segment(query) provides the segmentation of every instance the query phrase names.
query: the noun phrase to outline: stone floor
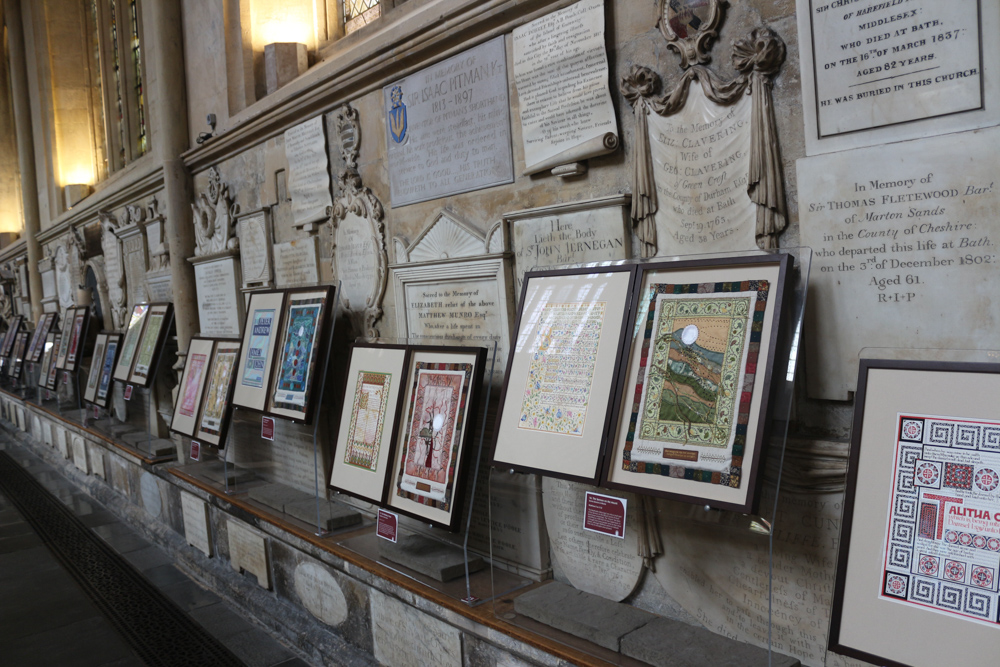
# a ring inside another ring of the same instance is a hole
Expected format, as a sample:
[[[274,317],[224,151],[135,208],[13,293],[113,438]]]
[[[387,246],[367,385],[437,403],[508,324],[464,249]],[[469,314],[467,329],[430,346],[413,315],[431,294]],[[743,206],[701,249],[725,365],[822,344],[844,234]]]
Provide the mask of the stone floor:
[[[64,569],[8,498],[0,494],[0,663],[7,667],[47,665],[82,667],[144,665],[141,660],[68,571]],[[81,492],[40,459],[0,435],[0,446],[122,557],[136,567],[155,587],[250,667],[293,667],[307,665],[282,644],[241,616],[234,607],[204,588],[171,564],[171,558],[161,549],[144,539],[109,511]]]

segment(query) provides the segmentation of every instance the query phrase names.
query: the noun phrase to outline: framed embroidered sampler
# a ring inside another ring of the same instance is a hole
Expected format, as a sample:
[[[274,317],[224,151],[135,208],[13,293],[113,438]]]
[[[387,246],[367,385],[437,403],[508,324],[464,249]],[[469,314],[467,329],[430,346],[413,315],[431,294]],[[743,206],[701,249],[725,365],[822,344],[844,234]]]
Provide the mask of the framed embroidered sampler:
[[[100,332],[95,339],[95,344],[90,368],[88,372],[87,382],[84,387],[83,398],[86,402],[94,403],[94,399],[96,395],[97,387],[99,382],[107,345],[107,332]]]
[[[113,375],[113,379],[128,382],[147,316],[150,306],[151,305],[144,303],[134,305],[125,333],[124,339]]]
[[[46,340],[45,349],[43,353],[42,368],[42,373],[39,381],[47,390],[54,391],[56,388],[57,375],[56,360],[56,355],[61,343],[61,338],[62,334],[57,334],[50,333]]]
[[[72,323],[67,324],[70,335],[64,362],[61,368],[68,371],[75,372],[78,368],[83,355],[83,347],[87,337],[91,309],[87,306],[75,308]]]
[[[273,365],[273,361],[285,300],[285,291],[257,291],[250,294],[240,356],[236,370],[236,379],[232,402],[236,406],[261,412],[265,410]]]
[[[201,410],[194,436],[197,440],[224,448],[231,415],[230,409],[241,347],[240,341],[218,340],[215,345],[201,405]]]
[[[197,337],[190,341],[170,426],[170,430],[191,437],[194,433],[202,401],[203,392],[207,376],[211,371],[211,361],[215,345],[215,340]]]
[[[791,263],[788,255],[770,254],[647,263],[639,266],[634,285],[633,310],[628,326],[630,336],[619,372],[617,411],[601,485],[747,513],[755,511],[757,479],[767,434],[772,369],[775,363],[780,319]]]
[[[24,362],[29,340],[29,333],[26,331],[22,331],[17,334],[14,346],[11,355],[11,367],[10,376],[14,379],[20,379],[23,370]]]
[[[103,408],[107,407],[109,403],[113,379],[113,372],[122,344],[122,334],[106,331],[99,334],[98,342],[103,337],[105,341],[103,352],[99,353],[96,345],[92,361],[91,372],[84,398],[90,402]],[[97,373],[97,379],[90,398],[87,397],[91,390],[90,386],[94,379],[95,369]]]
[[[383,503],[388,485],[391,462],[392,446],[397,434],[408,354],[406,345],[356,343],[352,348],[344,399],[342,406],[334,455],[329,480],[329,488],[378,504]]]
[[[404,379],[405,390],[393,457],[393,469],[386,503],[392,510],[454,531],[462,512],[467,459],[473,444],[487,348],[438,346],[410,346]]]
[[[49,390],[49,370],[53,368],[55,363],[55,352],[59,345],[59,334],[50,332],[45,337],[45,343],[42,347],[42,371],[38,378],[38,384],[43,387]],[[53,372],[52,377],[52,386],[55,387],[55,375]]]
[[[323,372],[328,347],[327,343],[332,331],[335,287],[287,289],[282,322],[275,352],[275,361],[267,404],[267,412],[273,415],[308,423],[312,417],[316,384],[326,379],[318,376]]]
[[[56,322],[58,316],[57,313],[45,313],[40,317],[29,346],[26,361],[33,363],[38,363],[42,356],[45,341],[49,332],[51,332]]]
[[[996,646],[1000,628],[998,582],[1000,564],[1000,364],[861,359],[857,388],[839,554],[828,647],[839,654],[894,667],[926,667],[959,663],[966,667],[997,665],[997,652],[984,647]]]
[[[145,324],[135,356],[131,372],[129,376],[129,382],[138,386],[147,387],[151,384],[164,345],[173,323],[173,303],[163,303],[151,303],[145,318]]]
[[[70,345],[73,339],[73,335],[77,319],[76,314],[77,308],[68,308],[64,310],[63,318],[62,333],[59,346],[56,352],[56,368],[62,370],[66,370],[66,363],[69,352]]]
[[[509,357],[494,436],[492,464],[499,469],[531,472],[589,483],[596,483],[615,394],[616,368],[620,365],[635,265],[527,272],[523,281],[512,350]]]
[[[18,315],[11,320],[0,346],[0,357],[9,357],[15,341],[16,336],[22,328],[24,319],[22,315]]]

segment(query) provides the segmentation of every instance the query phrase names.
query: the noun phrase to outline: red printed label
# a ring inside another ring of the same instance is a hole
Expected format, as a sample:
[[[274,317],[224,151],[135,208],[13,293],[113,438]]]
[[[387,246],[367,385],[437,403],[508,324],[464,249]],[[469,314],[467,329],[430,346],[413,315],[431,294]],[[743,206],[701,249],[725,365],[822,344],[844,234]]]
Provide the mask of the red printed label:
[[[383,509],[379,509],[377,519],[377,536],[395,543],[397,539],[398,515]]]
[[[126,401],[130,400],[133,392],[133,386],[129,384],[130,385],[126,385],[124,392],[124,398]]]
[[[63,383],[67,385],[70,384],[70,373],[65,371],[63,373]]]
[[[274,441],[275,424],[274,419],[269,417],[262,417],[261,437],[264,439]]]
[[[195,461],[200,461],[201,451],[201,447],[199,441],[192,440],[190,448],[190,458]]]
[[[627,499],[594,493],[586,492],[583,529],[590,531],[608,535],[624,540],[625,530]]]

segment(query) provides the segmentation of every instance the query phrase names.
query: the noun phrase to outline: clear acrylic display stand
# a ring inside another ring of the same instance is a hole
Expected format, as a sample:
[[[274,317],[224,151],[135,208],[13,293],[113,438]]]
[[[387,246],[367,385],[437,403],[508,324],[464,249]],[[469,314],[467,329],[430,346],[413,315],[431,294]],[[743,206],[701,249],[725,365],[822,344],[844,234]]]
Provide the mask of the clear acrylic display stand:
[[[488,483],[482,472],[489,456],[487,436],[491,433],[492,421],[495,415],[493,408],[497,395],[493,386],[497,362],[498,342],[493,340],[488,346],[476,419],[470,425],[474,433],[471,451],[466,454],[464,472],[466,483],[462,500],[461,515],[456,532],[449,532],[424,521],[402,515],[398,515],[397,544],[404,538],[416,535],[437,542],[445,553],[451,554],[459,561],[455,568],[461,573],[445,581],[411,568],[394,560],[392,543],[377,536],[375,531],[343,540],[341,545],[406,577],[421,583],[470,606],[476,606],[493,598],[493,586],[488,565],[489,551],[487,545],[477,551],[473,542],[473,523],[476,518],[476,495],[484,495],[481,485]],[[357,342],[405,345],[427,345],[473,347],[484,347],[467,340],[442,337],[412,337],[408,338],[361,338]],[[345,501],[374,517],[377,513],[378,506],[344,496]]]
[[[307,524],[317,537],[325,538],[333,534],[358,529],[360,525],[343,505],[329,498],[326,489],[321,440],[325,440],[328,411],[323,409],[330,396],[328,383],[338,381],[330,375],[340,328],[337,324],[345,318],[338,284],[334,292],[331,330],[327,334],[326,356],[315,383],[314,411],[311,424],[234,408],[225,448],[212,454],[209,459],[186,467],[192,474],[211,477],[226,495],[243,497],[259,509],[285,521]],[[264,416],[275,419],[274,441],[262,438],[262,420]]]
[[[793,402],[812,253],[809,247],[654,257],[647,260],[626,260],[542,267],[538,269],[595,268],[657,262],[784,254],[791,258],[789,287],[786,293],[771,383],[768,438],[760,457],[759,511],[757,515],[748,515],[675,501],[631,495],[630,511],[634,503],[641,512],[639,516],[640,550],[645,542],[653,552],[645,555],[651,560],[669,546],[670,535],[659,535],[659,525],[685,525],[702,532],[717,533],[719,540],[738,539],[767,552],[769,572],[766,593],[768,600],[768,642],[769,654],[773,597],[774,535],[776,528],[785,447]],[[499,618],[614,664],[640,664],[635,660],[533,620],[516,612],[503,583],[494,582],[494,612]],[[511,496],[510,472],[493,470],[490,477],[491,491],[491,507],[508,502],[524,502],[524,497]],[[638,591],[651,585],[648,579],[654,575],[644,567],[635,590],[621,604],[630,604]],[[544,566],[539,577],[532,571],[533,578],[546,578]],[[606,573],[594,572],[593,577],[605,577]],[[585,487],[589,490],[603,491],[595,487]],[[495,577],[499,568],[493,567]],[[609,491],[614,496],[621,492]],[[490,526],[495,521],[491,515]]]

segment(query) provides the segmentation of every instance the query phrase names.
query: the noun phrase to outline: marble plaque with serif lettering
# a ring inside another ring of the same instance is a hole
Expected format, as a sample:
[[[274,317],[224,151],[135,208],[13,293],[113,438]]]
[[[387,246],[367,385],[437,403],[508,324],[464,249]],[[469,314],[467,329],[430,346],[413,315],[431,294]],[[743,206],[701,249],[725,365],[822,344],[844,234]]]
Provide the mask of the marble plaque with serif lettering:
[[[284,135],[286,156],[289,166],[288,188],[292,201],[292,215],[295,226],[301,226],[325,219],[327,208],[332,205],[327,149],[323,116],[320,115],[285,131]]]
[[[1000,220],[995,213],[1000,207],[1000,160],[994,147],[1000,142],[1000,129],[994,128],[894,144],[891,151],[879,146],[798,160],[799,207],[802,243],[814,249],[806,330],[809,391],[816,398],[846,400],[857,381],[857,361],[863,348],[997,349],[1000,312],[996,306],[996,285],[1000,275]]]
[[[208,557],[213,556],[208,519],[208,504],[204,501],[189,493],[181,492],[182,507],[185,535],[188,544],[200,550]]]
[[[258,584],[265,589],[270,589],[270,566],[266,538],[238,521],[229,520],[227,526],[231,566],[238,572],[242,570],[254,574],[257,578]]]
[[[511,143],[507,72],[504,39],[502,35],[386,86],[383,90],[389,176],[392,207],[396,207],[513,182],[513,163]]]
[[[194,266],[198,299],[198,306],[201,335],[215,337],[239,337],[244,302],[239,290],[241,286],[238,261],[234,256],[226,256],[219,259],[205,262],[197,261]]]
[[[311,236],[290,242],[275,244],[273,248],[274,252],[274,260],[275,280],[278,287],[313,285],[317,284],[319,280],[318,259],[318,237]]]

